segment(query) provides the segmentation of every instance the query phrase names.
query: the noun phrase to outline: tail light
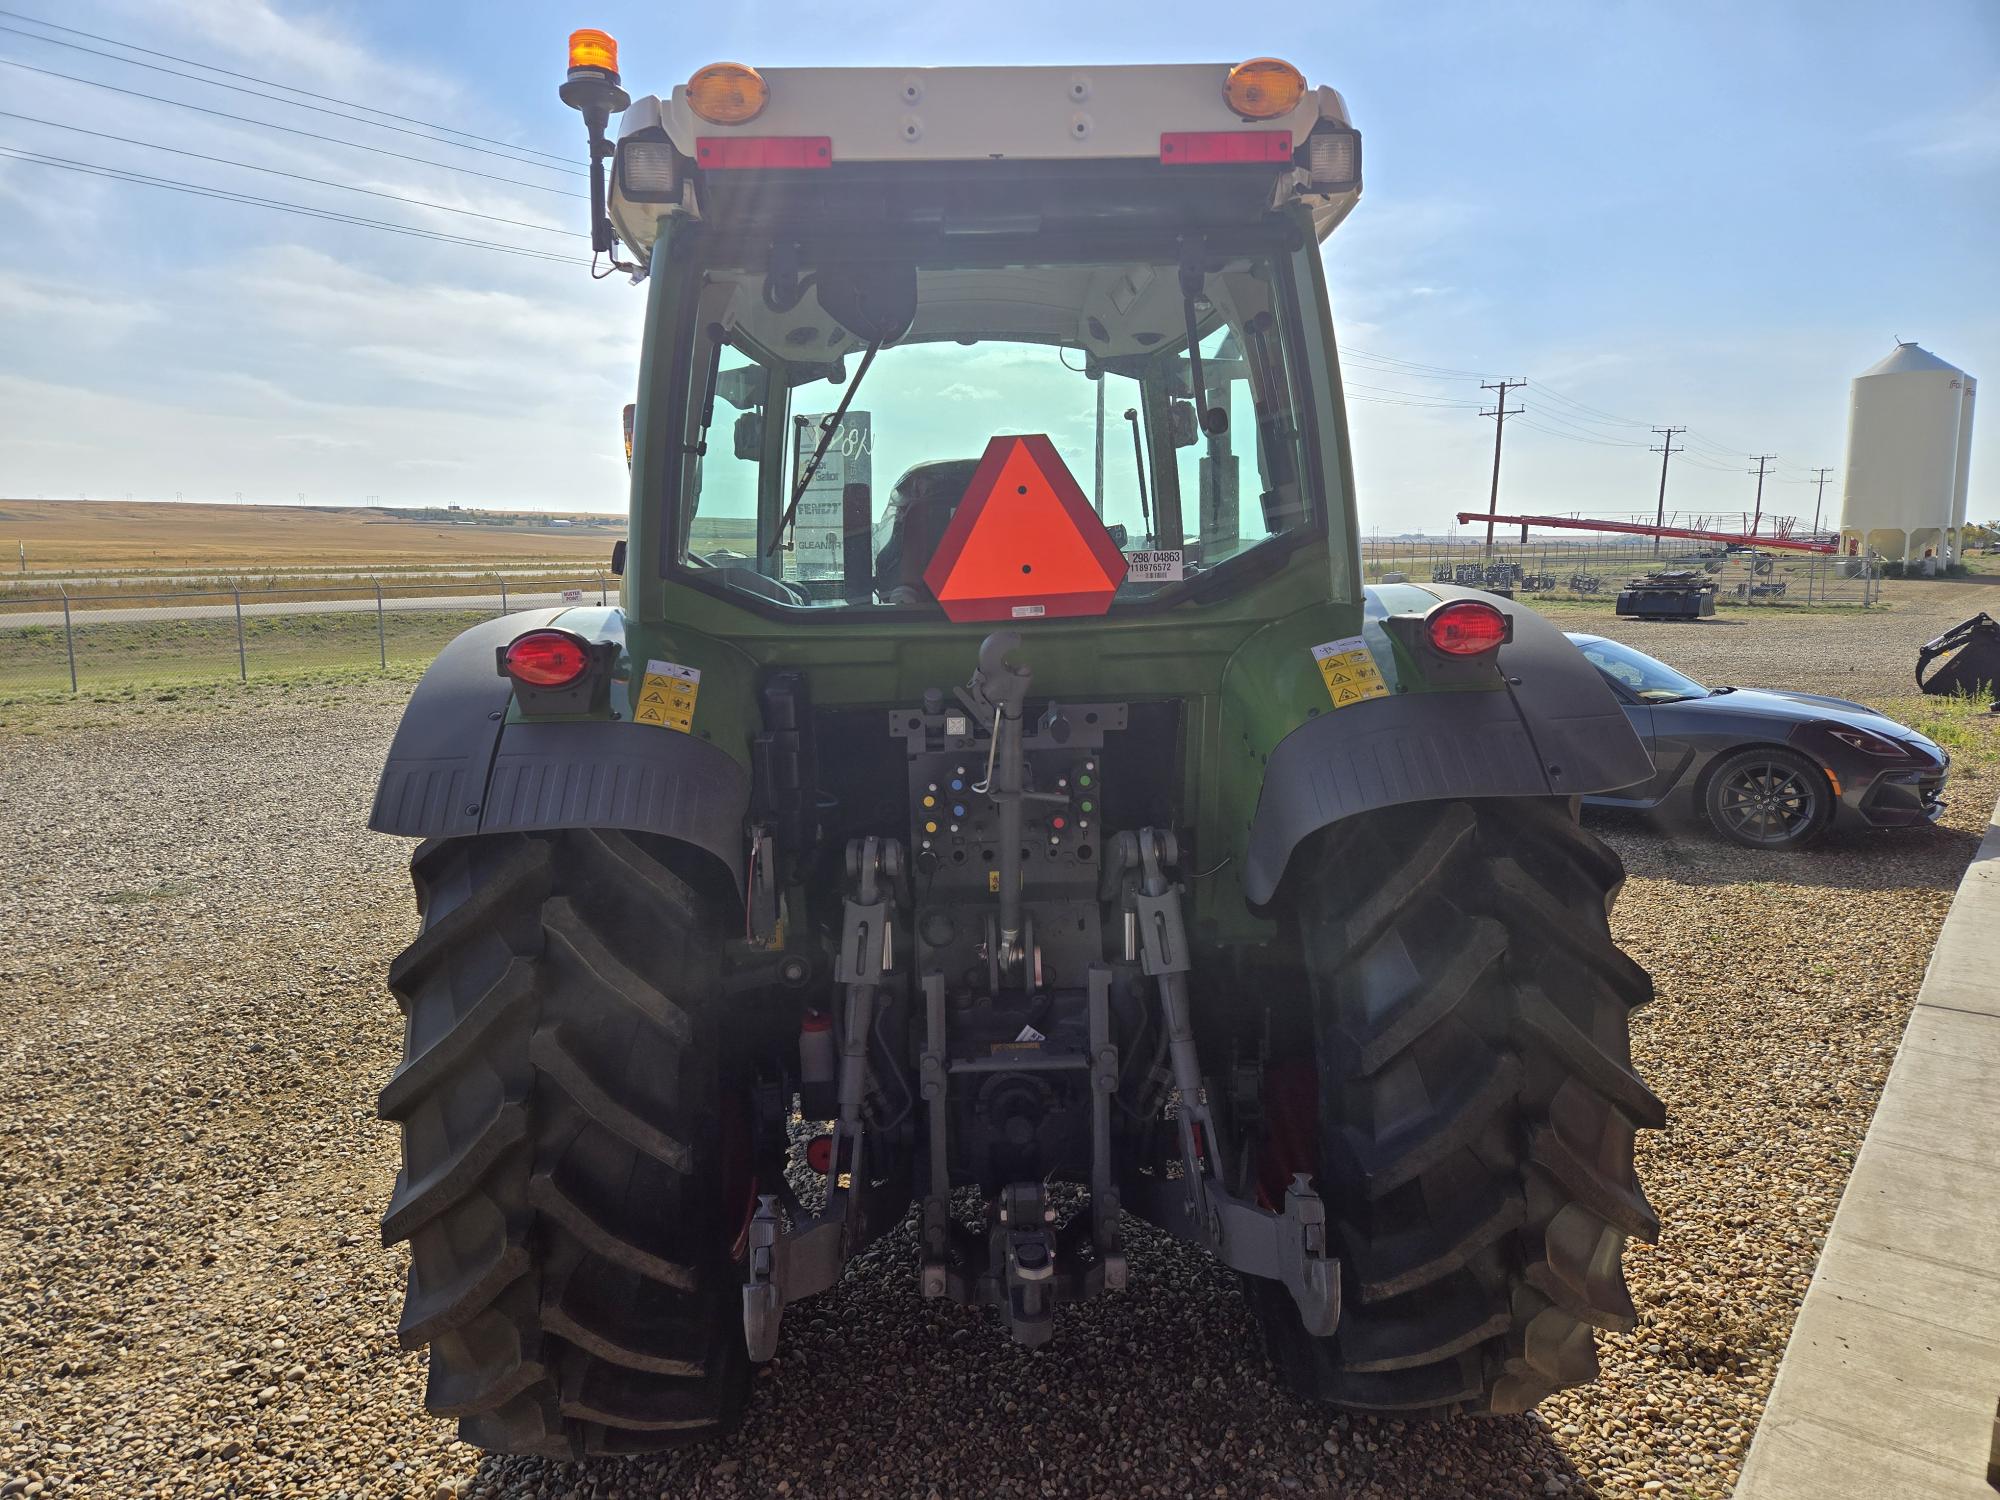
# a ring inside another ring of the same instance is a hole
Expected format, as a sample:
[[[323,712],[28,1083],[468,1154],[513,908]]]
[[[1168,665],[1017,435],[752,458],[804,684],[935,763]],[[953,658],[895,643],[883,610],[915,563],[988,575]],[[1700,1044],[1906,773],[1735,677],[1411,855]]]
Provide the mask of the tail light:
[[[545,629],[531,631],[517,638],[501,651],[500,666],[503,673],[519,683],[535,688],[563,688],[578,682],[591,666],[591,652],[588,642],[566,631]]]
[[[1264,131],[1166,132],[1160,136],[1160,159],[1163,164],[1188,164],[1284,163],[1291,160],[1293,151],[1291,134],[1287,129]]]
[[[705,169],[790,169],[831,167],[831,137],[698,137],[696,148],[696,162]]]
[[[1425,625],[1430,642],[1438,650],[1452,656],[1465,657],[1479,655],[1494,650],[1512,637],[1512,622],[1502,611],[1491,605],[1471,600],[1459,600],[1444,604],[1427,615]]]

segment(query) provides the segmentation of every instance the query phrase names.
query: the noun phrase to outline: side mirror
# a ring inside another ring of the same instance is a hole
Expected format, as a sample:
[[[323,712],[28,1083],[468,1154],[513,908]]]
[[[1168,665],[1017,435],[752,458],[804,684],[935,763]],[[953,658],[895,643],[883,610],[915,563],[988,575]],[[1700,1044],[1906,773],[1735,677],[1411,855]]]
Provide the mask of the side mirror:
[[[1168,428],[1172,445],[1176,448],[1191,446],[1197,442],[1199,431],[1195,409],[1191,401],[1175,400],[1168,405]]]
[[[623,577],[625,570],[627,551],[627,540],[622,538],[614,542],[608,571],[614,576]]]
[[[733,426],[733,452],[737,459],[755,461],[761,457],[764,444],[764,419],[762,411],[747,411],[738,416]]]

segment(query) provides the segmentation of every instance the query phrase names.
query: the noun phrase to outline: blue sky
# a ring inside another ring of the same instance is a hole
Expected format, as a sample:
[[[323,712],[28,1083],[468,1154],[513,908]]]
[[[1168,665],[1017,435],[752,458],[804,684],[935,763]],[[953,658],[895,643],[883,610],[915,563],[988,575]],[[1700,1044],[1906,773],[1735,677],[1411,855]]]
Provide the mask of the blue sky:
[[[1526,416],[1508,428],[1502,507],[1609,514],[1651,508],[1659,472],[1647,423],[1691,426],[1693,447],[1673,464],[1671,504],[1727,512],[1750,504],[1749,453],[1779,455],[1766,509],[1810,515],[1809,469],[1843,464],[1848,380],[1907,338],[1987,380],[2000,380],[2000,6],[1986,0],[1491,4],[1351,2],[1249,13],[1206,5],[735,6],[299,3],[295,0],[0,0],[20,13],[533,148],[581,157],[578,119],[555,99],[567,29],[596,24],[618,35],[632,91],[665,91],[701,63],[726,56],[760,64],[1114,62],[1281,55],[1343,91],[1366,141],[1367,191],[1326,255],[1349,373],[1362,526],[1388,532],[1445,525],[1451,512],[1485,503],[1492,432],[1477,378],[1527,375]],[[446,246],[0,158],[0,495],[442,503],[623,509],[617,413],[632,387],[641,293],[563,266]],[[0,31],[0,57],[516,178],[523,186],[397,161],[0,66],[0,110],[560,229],[584,228],[575,179],[292,109]],[[581,244],[535,228],[491,224],[0,117],[4,146],[568,254]],[[1988,394],[1973,457],[1973,516],[2000,516],[2000,394]]]

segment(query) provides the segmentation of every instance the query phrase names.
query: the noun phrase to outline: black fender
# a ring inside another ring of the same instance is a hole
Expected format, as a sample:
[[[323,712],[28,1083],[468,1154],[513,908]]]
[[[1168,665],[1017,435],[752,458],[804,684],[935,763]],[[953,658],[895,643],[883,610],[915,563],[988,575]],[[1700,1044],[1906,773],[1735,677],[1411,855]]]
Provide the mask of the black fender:
[[[1483,592],[1438,585],[1427,589],[1442,599],[1469,598],[1492,604],[1514,619],[1514,639],[1498,649],[1499,690],[1404,692],[1317,716],[1286,735],[1270,753],[1247,845],[1242,879],[1246,898],[1254,908],[1266,906],[1277,892],[1294,849],[1313,832],[1360,813],[1411,802],[1498,797],[1577,797],[1645,782],[1653,773],[1652,758],[1602,677],[1555,625],[1531,609]]]
[[[744,889],[744,821],[750,790],[748,770],[715,745],[687,734],[621,721],[506,722],[513,685],[495,670],[495,650],[527,630],[549,625],[563,610],[526,611],[474,626],[449,644],[420,680],[393,739],[367,826],[380,833],[422,838],[573,828],[608,828],[657,834],[687,843],[721,861],[736,892]]]

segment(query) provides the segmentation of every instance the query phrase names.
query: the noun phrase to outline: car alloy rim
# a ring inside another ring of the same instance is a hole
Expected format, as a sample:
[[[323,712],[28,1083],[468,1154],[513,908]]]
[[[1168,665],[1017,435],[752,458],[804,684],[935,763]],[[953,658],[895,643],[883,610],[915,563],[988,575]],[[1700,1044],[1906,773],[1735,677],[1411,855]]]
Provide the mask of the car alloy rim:
[[[1817,791],[1795,767],[1779,763],[1765,762],[1746,766],[1730,777],[1720,789],[1719,812],[1731,829],[1746,838],[1761,843],[1782,843],[1794,837],[1809,824],[1817,809]]]

